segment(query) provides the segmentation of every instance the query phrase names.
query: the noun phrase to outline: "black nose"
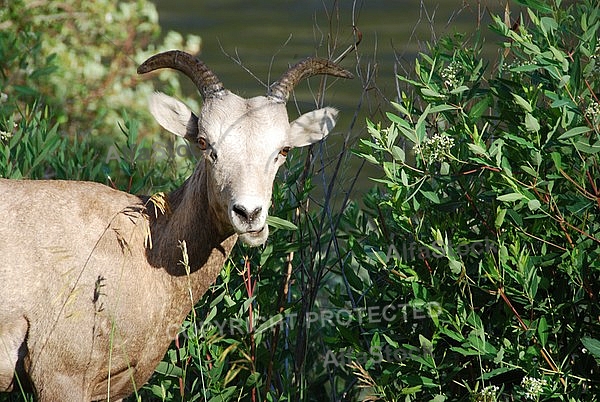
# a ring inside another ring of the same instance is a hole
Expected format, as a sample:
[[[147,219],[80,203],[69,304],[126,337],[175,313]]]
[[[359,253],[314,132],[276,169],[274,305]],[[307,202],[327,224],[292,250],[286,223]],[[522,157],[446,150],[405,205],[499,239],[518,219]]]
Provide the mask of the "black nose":
[[[249,212],[243,205],[241,205],[237,204],[233,206],[233,212],[241,218],[241,220],[247,223],[252,223],[261,212],[262,211],[262,207],[257,207],[253,210]]]

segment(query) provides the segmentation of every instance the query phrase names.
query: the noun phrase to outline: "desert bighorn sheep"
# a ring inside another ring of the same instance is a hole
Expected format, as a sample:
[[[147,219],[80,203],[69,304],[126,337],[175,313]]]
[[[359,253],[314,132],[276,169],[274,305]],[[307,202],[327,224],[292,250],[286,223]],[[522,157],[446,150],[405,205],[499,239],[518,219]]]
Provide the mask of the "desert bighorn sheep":
[[[285,105],[290,93],[299,80],[319,73],[351,79],[350,73],[325,59],[309,58],[292,67],[268,89],[267,95],[244,99],[226,90],[217,76],[195,57],[180,51],[170,51],[150,57],[137,69],[140,74],[163,68],[177,69],[193,80],[204,100],[198,117],[181,102],[159,92],[150,99],[150,110],[162,127],[197,144],[205,153],[194,172],[180,188],[162,198],[135,196],[92,182],[0,180],[0,388],[0,392],[32,388],[41,402],[116,400],[127,396],[146,382],[163,356],[172,340],[168,329],[181,323],[194,305],[215,280],[238,237],[248,245],[257,246],[265,243],[268,233],[266,220],[275,175],[290,148],[312,144],[326,136],[335,124],[337,110],[327,107],[304,114],[290,124]],[[181,241],[186,241],[190,273],[179,263],[182,259]]]

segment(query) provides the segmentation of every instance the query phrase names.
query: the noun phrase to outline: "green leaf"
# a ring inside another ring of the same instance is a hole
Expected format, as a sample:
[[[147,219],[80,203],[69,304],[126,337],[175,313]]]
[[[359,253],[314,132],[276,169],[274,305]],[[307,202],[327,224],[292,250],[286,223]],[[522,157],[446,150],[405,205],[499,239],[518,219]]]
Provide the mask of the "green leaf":
[[[391,126],[387,131],[386,145],[388,149],[392,148],[393,144],[394,144],[398,134],[398,130],[394,128],[396,127],[395,126]]]
[[[537,178],[538,177],[538,173],[535,170],[528,166],[524,165],[520,166],[520,168],[525,172],[531,175],[532,176]]]
[[[462,267],[463,269],[461,262],[455,259],[450,259],[449,262],[449,267],[454,275],[458,275],[462,273]]]
[[[237,391],[237,386],[230,386],[219,392],[219,394],[212,397],[208,402],[221,402],[230,400],[230,399]]]
[[[476,121],[480,119],[483,114],[489,107],[489,103],[490,101],[488,97],[486,97],[474,105],[469,111],[468,115],[470,120],[472,121]]]
[[[522,107],[526,112],[531,113],[533,110],[531,104],[519,95],[512,93],[513,97],[518,105]]]
[[[345,278],[351,286],[355,289],[360,291],[364,288],[364,284],[360,277],[357,275],[352,267],[351,267],[344,269]]]
[[[509,367],[501,367],[497,368],[492,370],[492,371],[484,373],[481,375],[481,379],[486,380],[493,378],[502,374],[514,371],[516,369]]]
[[[408,177],[404,169],[400,171],[400,174],[401,182],[405,187],[409,187],[409,184]]]
[[[440,174],[444,176],[449,174],[450,172],[450,164],[449,164],[445,161],[444,160],[441,164],[440,169]]]
[[[576,109],[577,107],[575,103],[572,100],[568,99],[562,99],[558,98],[552,102],[551,105],[552,108],[558,108],[565,107],[565,106],[571,109]],[[550,94],[554,94],[551,92],[547,91],[546,95],[551,98]]]
[[[277,229],[290,230],[297,230],[298,228],[296,225],[289,221],[275,216],[268,216],[266,220],[267,224],[272,227]]]
[[[523,65],[510,68],[511,73],[512,72],[529,72],[539,70],[540,68],[541,67],[536,64],[525,64],[527,65]]]
[[[595,154],[599,152],[600,152],[600,141],[595,142],[594,144],[590,144],[590,138],[585,138],[574,143],[576,149],[579,151],[589,154]]]
[[[458,342],[462,342],[466,340],[465,339],[464,336],[460,333],[453,330],[449,328],[440,328],[440,332],[445,335],[446,335],[451,338]]]
[[[400,161],[398,162],[403,163],[405,162],[405,153],[403,149],[395,145],[391,148],[392,152],[392,155],[396,161]]]
[[[28,86],[17,85],[13,85],[12,88],[17,92],[24,95],[29,96],[36,96],[39,94],[38,91]]]
[[[406,125],[406,120],[401,117],[395,114],[390,112],[386,112],[386,117],[392,122],[397,124]]]
[[[526,139],[520,137],[509,133],[503,133],[503,138],[508,139],[517,143],[518,144],[531,149],[535,149],[535,148],[534,144]]]
[[[546,347],[547,342],[548,338],[548,327],[547,322],[544,316],[542,316],[539,320],[537,330],[540,342],[542,346],[542,347]]]
[[[495,226],[496,228],[500,228],[501,227],[505,217],[507,210],[498,208],[497,216],[496,217],[495,222]]]
[[[380,347],[381,341],[380,343],[380,339],[379,332],[375,332],[372,337],[370,345],[372,350],[375,350]]]
[[[382,335],[387,343],[392,347],[396,349],[400,348],[399,347],[399,343],[387,335],[383,332],[382,331]]]
[[[557,152],[552,152],[551,155],[551,157],[557,169],[560,170],[562,169],[562,165],[561,154]]]
[[[540,130],[540,126],[538,120],[530,113],[526,113],[525,120],[525,127],[527,131],[532,132],[536,132],[536,133]]]
[[[592,130],[592,129],[586,126],[580,126],[569,129],[557,138],[561,140],[567,139],[574,136],[586,133]]]
[[[431,201],[436,204],[440,204],[440,200],[438,194],[434,192],[429,191],[421,190],[421,194]]]
[[[571,78],[570,75],[563,75],[560,79],[560,80],[557,86],[560,88],[562,88],[569,82]]]
[[[505,194],[497,197],[498,200],[501,201],[507,202],[518,201],[526,198],[523,194],[517,193],[508,193],[510,194]]]
[[[473,349],[467,349],[460,347],[452,347],[449,349],[460,354],[464,356],[476,356],[482,354],[478,351]]]
[[[457,108],[456,106],[445,104],[440,104],[442,105],[437,105],[432,107],[429,111],[431,113],[437,113],[449,110],[456,110]]]
[[[261,266],[264,265],[272,254],[273,250],[273,245],[274,244],[270,243],[266,245],[260,257],[260,264]]]
[[[425,337],[423,335],[419,334],[419,340],[421,348],[421,349],[427,353],[430,353],[432,350],[433,352],[433,346],[432,342]]]
[[[431,89],[425,88],[424,87],[421,91],[422,95],[425,97],[443,98],[444,96],[442,95],[438,92]]]
[[[540,19],[540,23],[541,27],[545,34],[552,33],[558,28],[558,25],[556,21],[552,18],[548,17],[543,17]]]
[[[415,386],[411,386],[402,388],[401,393],[403,395],[410,395],[415,394],[421,391],[422,387],[422,385],[417,385]]]
[[[177,378],[181,377],[184,375],[183,370],[179,367],[171,363],[165,361],[161,361],[156,368],[155,371],[165,376]]]
[[[584,337],[580,340],[590,354],[592,354],[596,359],[600,359],[600,340],[588,337]]]
[[[469,90],[469,87],[462,85],[450,91],[450,93],[454,95],[459,94],[468,90]]]
[[[260,333],[276,325],[282,321],[284,317],[280,314],[276,314],[268,319],[264,322],[257,328],[256,327],[255,333],[259,334]]]
[[[419,376],[419,377],[422,382],[423,386],[428,387],[435,387],[439,386],[430,378],[425,376]]]
[[[401,104],[392,101],[390,104],[401,113],[405,115],[410,115],[409,111]],[[387,113],[386,114],[387,116]]]
[[[376,165],[379,165],[379,162],[376,157],[371,154],[360,153],[359,156],[365,159],[366,161]],[[270,218],[269,216],[267,219]]]
[[[540,208],[541,204],[539,200],[535,199],[532,199],[528,201],[528,208],[531,210],[529,211],[534,211]]]
[[[261,373],[257,372],[252,372],[254,373],[250,374],[246,382],[246,386],[251,387],[255,385],[261,378]]]
[[[470,150],[477,155],[482,155],[487,156],[487,151],[481,145],[477,144],[469,144],[471,143],[467,144]]]

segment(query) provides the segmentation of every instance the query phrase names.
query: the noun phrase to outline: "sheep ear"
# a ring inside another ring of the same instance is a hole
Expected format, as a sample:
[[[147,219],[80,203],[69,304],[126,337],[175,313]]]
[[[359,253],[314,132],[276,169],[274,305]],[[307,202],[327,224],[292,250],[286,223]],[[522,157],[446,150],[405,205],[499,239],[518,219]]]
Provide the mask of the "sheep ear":
[[[198,134],[198,117],[182,102],[161,92],[156,92],[150,97],[149,104],[150,111],[156,120],[163,128],[176,135],[191,141],[195,141]]]
[[[309,145],[319,141],[326,137],[332,130],[336,123],[338,112],[335,108],[327,107],[315,110],[302,115],[294,121],[290,123],[289,140],[289,145],[293,147],[301,147]]]

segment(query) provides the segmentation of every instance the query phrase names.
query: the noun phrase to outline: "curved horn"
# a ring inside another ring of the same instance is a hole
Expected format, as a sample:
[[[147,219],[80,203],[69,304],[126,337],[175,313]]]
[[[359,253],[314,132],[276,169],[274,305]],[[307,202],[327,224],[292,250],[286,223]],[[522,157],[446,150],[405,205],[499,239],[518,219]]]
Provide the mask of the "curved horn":
[[[320,58],[314,58],[310,57],[301,61],[292,67],[280,77],[280,79],[271,85],[268,91],[268,96],[276,98],[283,102],[287,101],[292,90],[301,80],[319,74],[323,74],[350,79],[354,77],[351,73],[328,60]]]
[[[204,99],[212,98],[225,90],[224,86],[216,75],[201,61],[188,53],[177,50],[173,50],[157,54],[149,58],[140,65],[137,70],[137,74],[142,74],[163,68],[171,68],[182,72],[192,80],[198,89]]]

